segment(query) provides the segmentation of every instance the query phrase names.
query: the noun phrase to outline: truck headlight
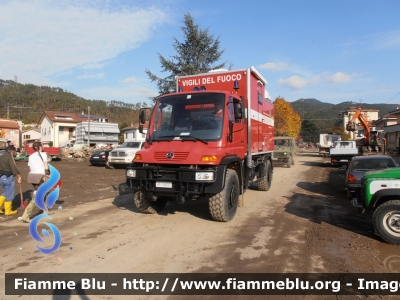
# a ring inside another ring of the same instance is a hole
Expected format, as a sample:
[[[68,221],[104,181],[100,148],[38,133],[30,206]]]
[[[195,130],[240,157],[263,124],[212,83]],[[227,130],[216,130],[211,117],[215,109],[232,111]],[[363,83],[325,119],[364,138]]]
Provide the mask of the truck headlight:
[[[284,155],[287,155],[287,152],[284,152]]]
[[[127,177],[136,177],[136,170],[130,169],[128,169],[126,173]]]
[[[203,181],[201,180],[207,181],[214,180],[214,172],[196,172],[196,175],[195,180],[196,180]]]

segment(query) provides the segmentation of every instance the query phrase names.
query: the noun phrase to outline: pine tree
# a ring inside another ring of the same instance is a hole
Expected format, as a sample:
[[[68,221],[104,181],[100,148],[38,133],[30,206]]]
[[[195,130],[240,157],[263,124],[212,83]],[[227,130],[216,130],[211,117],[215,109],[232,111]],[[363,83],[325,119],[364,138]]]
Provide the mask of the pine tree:
[[[300,135],[306,143],[307,142],[318,142],[319,140],[319,132],[318,128],[314,123],[314,122],[307,120],[303,120],[301,126]]]
[[[184,24],[181,28],[186,39],[180,43],[175,37],[173,46],[177,53],[176,55],[172,56],[170,60],[167,59],[159,53],[158,53],[163,72],[168,72],[171,74],[164,78],[160,78],[147,69],[146,68],[146,73],[149,77],[151,81],[156,83],[161,96],[175,91],[175,76],[192,75],[207,72],[213,69],[223,68],[226,64],[226,62],[216,65],[224,52],[224,50],[219,50],[220,46],[219,38],[214,39],[214,35],[208,33],[208,28],[204,30],[199,28],[199,25],[195,24],[192,16],[188,13],[184,15]]]

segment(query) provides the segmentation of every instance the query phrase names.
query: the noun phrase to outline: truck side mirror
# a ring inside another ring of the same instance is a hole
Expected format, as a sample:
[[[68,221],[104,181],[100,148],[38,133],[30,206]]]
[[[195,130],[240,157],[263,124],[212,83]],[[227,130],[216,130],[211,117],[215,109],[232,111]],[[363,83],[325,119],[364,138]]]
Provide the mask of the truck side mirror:
[[[143,133],[143,124],[140,124],[138,129],[140,133],[144,134]]]
[[[243,117],[242,112],[242,107],[241,103],[235,102],[234,104],[233,102],[234,108],[234,112],[235,120],[240,119],[244,118]]]
[[[146,120],[146,115],[145,110],[141,110],[140,113],[139,117],[140,123],[144,124]]]

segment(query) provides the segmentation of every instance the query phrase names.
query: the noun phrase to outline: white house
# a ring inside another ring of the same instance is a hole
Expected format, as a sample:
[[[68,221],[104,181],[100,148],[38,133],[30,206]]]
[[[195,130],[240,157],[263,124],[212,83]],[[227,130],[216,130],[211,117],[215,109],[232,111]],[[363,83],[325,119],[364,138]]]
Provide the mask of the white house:
[[[138,129],[139,129],[139,123],[133,124],[129,127],[121,129],[124,135],[124,140],[125,142],[144,141],[146,136],[149,123],[147,120],[144,125],[143,123],[143,129],[144,127],[143,133],[140,133]]]
[[[53,142],[53,146],[58,147],[65,145],[76,137],[75,131],[78,123],[84,121],[88,121],[88,115],[84,114],[70,113],[66,112],[48,111],[44,111],[40,118],[39,123],[41,130],[41,140],[44,145],[49,144],[49,142]],[[103,116],[90,115],[90,120],[92,121],[100,119],[107,119]]]
[[[76,131],[76,144],[88,144],[88,134],[90,133],[90,145],[97,144],[104,144],[116,146],[118,145],[120,131],[117,123],[110,123],[106,122],[106,119],[98,119],[90,122],[90,129],[88,121],[83,121],[77,124]]]
[[[36,140],[40,140],[41,138],[41,132],[39,128],[30,128],[32,129],[24,130],[22,133],[22,143],[23,145],[27,144],[28,146],[32,146],[33,142]]]

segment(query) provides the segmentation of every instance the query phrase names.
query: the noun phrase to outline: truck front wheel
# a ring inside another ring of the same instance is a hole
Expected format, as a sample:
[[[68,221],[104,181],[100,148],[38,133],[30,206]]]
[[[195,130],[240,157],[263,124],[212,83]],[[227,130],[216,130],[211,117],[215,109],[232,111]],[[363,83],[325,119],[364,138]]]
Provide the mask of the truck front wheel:
[[[138,191],[134,193],[134,201],[135,205],[141,212],[149,214],[156,214],[163,210],[165,207],[167,203],[167,199],[165,198],[160,198],[155,201],[152,201],[146,197],[146,193],[142,191]]]
[[[212,217],[215,221],[227,222],[233,219],[236,213],[238,205],[239,197],[239,182],[237,174],[233,169],[227,169],[225,184],[223,190],[219,193],[209,198],[209,207],[210,213]]]
[[[400,200],[392,200],[384,203],[378,207],[375,211],[373,215],[373,224],[376,232],[382,239],[391,244],[400,245]]]

